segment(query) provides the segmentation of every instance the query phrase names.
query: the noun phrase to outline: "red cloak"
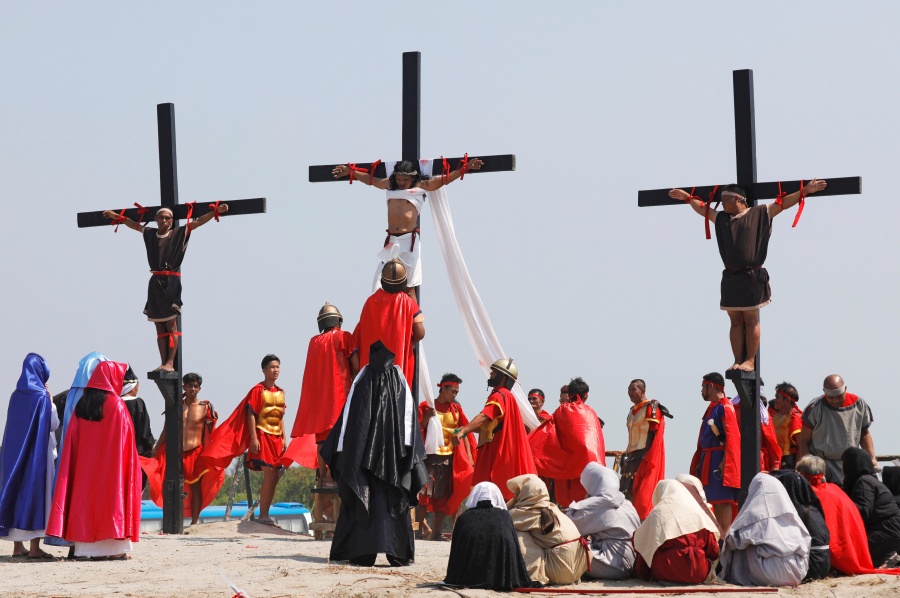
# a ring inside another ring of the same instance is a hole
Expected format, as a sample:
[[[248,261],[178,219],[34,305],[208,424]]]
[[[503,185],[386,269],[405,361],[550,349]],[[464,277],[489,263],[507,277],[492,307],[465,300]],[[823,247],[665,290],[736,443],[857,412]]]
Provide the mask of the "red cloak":
[[[830,531],[830,539],[831,567],[847,575],[870,574],[885,574],[900,575],[900,569],[874,569],[869,550],[866,531],[862,518],[856,505],[840,486],[813,478],[811,482],[813,489],[821,502],[826,524]]]
[[[760,472],[766,472],[774,471],[781,468],[782,449],[778,442],[771,413],[771,410],[768,423],[760,422],[760,438],[761,442],[760,457]],[[739,430],[741,425],[741,414],[742,410],[739,406],[734,409],[737,423]]]
[[[657,425],[655,437],[635,473],[632,489],[632,503],[642,521],[646,519],[653,507],[652,498],[653,493],[659,481],[665,477],[665,449],[664,440],[665,418],[660,411],[657,402],[652,401],[644,408],[648,409],[648,419],[656,420]]]
[[[472,479],[474,472],[474,465],[477,455],[477,447],[474,435],[470,434],[454,449],[452,463],[452,493],[447,499],[435,500],[423,496],[424,500],[420,500],[420,504],[426,504],[431,512],[439,511],[451,516],[455,515],[459,507],[469,494],[472,487]],[[442,405],[448,405],[448,410],[456,414],[458,419],[458,427],[464,427],[470,423],[459,404],[454,402]],[[424,412],[429,404],[424,400],[418,407],[418,419],[423,436],[425,439],[425,430],[422,426]],[[463,443],[468,444],[468,449]],[[441,404],[436,402],[436,406]]]
[[[723,486],[731,488],[741,488],[740,451],[740,429],[738,425],[733,404],[726,396],[717,401],[711,401],[703,418],[702,426],[706,426],[712,412],[717,405],[722,405],[726,439],[725,446],[725,456],[723,476]],[[700,438],[703,428],[701,427],[701,433],[698,437],[697,449],[692,459],[690,470],[691,474],[700,479],[704,486],[708,484],[708,479],[699,469],[700,457],[704,449],[700,445]]]
[[[339,417],[352,383],[349,359],[356,347],[352,333],[335,328],[313,337],[309,342],[299,404],[291,435],[293,439],[284,456],[304,467],[313,469],[317,468],[317,455],[316,442],[323,442]]]
[[[552,418],[552,415],[548,412],[547,411],[542,409],[538,415],[537,413],[538,420],[541,422],[547,421]]]
[[[494,429],[493,440],[479,447],[478,454],[472,479],[472,485],[488,480],[498,486],[506,501],[514,496],[507,486],[508,479],[527,474],[537,474],[536,468],[517,402],[511,392],[503,387],[494,390],[488,398],[484,409],[481,413],[489,417],[500,417],[498,427]]]
[[[262,382],[253,387],[235,409],[226,421],[217,427],[210,436],[195,467],[200,471],[204,469],[227,469],[235,457],[244,453],[249,448],[250,438],[250,432],[247,427],[246,410],[248,406],[258,414],[260,406],[260,396],[262,390],[277,390],[283,392],[281,388],[275,386],[271,389],[266,389]],[[275,464],[282,455],[276,455],[270,464]],[[263,451],[264,439],[260,438],[261,451]],[[260,430],[257,435],[268,434]],[[249,455],[248,461],[255,456]]]
[[[416,301],[404,292],[388,293],[380,288],[369,297],[363,307],[359,321],[353,333],[354,341],[359,350],[359,363],[360,369],[369,363],[370,346],[379,340],[395,355],[395,364],[403,370],[408,383],[412,388],[415,365],[413,355],[412,328],[415,317],[421,312]]]
[[[605,443],[598,417],[595,411],[580,400],[576,399],[559,406],[550,420],[543,423],[530,434],[528,438],[538,475],[556,479],[579,479],[587,463],[595,462],[605,465]]]
[[[132,419],[120,395],[127,364],[106,361],[100,363],[93,372],[87,387],[106,391],[106,400],[102,406],[102,421],[88,421],[73,415],[66,432],[65,445],[60,461],[50,516],[46,532],[50,535],[63,538],[71,542],[94,542],[111,539],[139,541],[141,505],[141,473],[136,446]]]

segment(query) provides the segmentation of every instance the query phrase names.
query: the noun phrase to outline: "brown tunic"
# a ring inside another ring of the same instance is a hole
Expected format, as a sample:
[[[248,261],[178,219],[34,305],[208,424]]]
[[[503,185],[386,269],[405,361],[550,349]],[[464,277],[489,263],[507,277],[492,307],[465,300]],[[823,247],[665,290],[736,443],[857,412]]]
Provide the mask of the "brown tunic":
[[[768,273],[764,267],[771,230],[771,219],[766,205],[757,205],[737,217],[720,211],[717,215],[715,223],[716,236],[720,255],[725,266],[722,277],[720,305],[722,309],[747,310],[766,305],[771,301],[771,292]]]
[[[157,236],[158,229],[148,226],[143,229],[143,235],[150,272],[179,272],[185,253],[188,239],[186,227],[175,227],[163,238]],[[173,275],[151,275],[148,287],[148,297],[143,313],[152,321],[166,321],[177,317],[182,306],[181,295],[181,277]]]

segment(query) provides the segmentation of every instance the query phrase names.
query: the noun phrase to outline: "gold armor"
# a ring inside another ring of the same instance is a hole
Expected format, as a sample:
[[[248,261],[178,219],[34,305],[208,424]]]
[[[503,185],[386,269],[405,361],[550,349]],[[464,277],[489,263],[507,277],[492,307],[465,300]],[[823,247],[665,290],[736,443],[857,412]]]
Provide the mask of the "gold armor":
[[[436,409],[436,416],[441,425],[444,439],[444,446],[438,448],[436,454],[443,456],[453,455],[454,449],[452,442],[454,428],[455,429],[459,427],[459,420],[458,415],[451,410],[446,412],[442,412]]]
[[[647,448],[647,442],[651,423],[659,423],[659,407],[655,404],[651,404],[651,400],[646,400],[629,410],[626,423],[629,432],[628,445],[625,453],[629,453]]]
[[[283,416],[285,409],[284,391],[269,391],[265,389],[261,391],[261,402],[262,406],[257,416],[257,423],[256,428],[272,435],[279,436],[283,436]]]
[[[183,437],[182,448],[183,452],[187,452],[205,443],[207,432],[207,424],[209,423],[207,419],[207,403],[203,401],[189,405],[182,404],[183,426]]]
[[[487,443],[491,442],[497,429],[501,424],[504,416],[502,406],[498,403],[494,401],[488,401],[485,406],[494,404],[501,410],[501,416],[495,419],[489,420],[487,423],[483,424],[479,432],[478,448]]]
[[[518,368],[513,362],[513,358],[503,358],[495,361],[489,368],[509,377],[514,381],[517,380],[518,374]]]

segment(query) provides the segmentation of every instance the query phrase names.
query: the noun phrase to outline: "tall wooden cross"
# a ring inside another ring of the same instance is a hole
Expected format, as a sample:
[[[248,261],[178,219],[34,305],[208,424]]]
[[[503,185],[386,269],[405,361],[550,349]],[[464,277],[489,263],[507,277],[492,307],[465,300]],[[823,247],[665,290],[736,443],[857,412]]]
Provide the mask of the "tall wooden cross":
[[[148,373],[148,378],[155,381],[165,400],[166,467],[163,489],[163,533],[180,534],[183,530],[183,501],[182,432],[181,385],[183,337],[176,354],[174,371],[154,371]],[[161,205],[146,207],[150,220],[159,208],[166,207],[173,211],[173,227],[178,225],[180,219],[187,218],[189,208],[187,204],[179,204],[177,178],[174,104],[167,103],[157,105],[160,188]],[[229,216],[262,213],[266,211],[266,198],[255,198],[227,202],[230,210],[219,216]],[[78,228],[109,226],[111,221],[103,216],[103,211],[77,213]],[[139,207],[125,209],[125,215],[138,223],[143,219]],[[211,210],[210,205],[198,203],[193,209],[193,217],[199,217]],[[177,317],[179,331],[183,331],[181,314]]]
[[[402,137],[401,160],[407,160],[420,165],[420,145],[421,129],[420,110],[421,88],[421,52],[405,52],[402,56],[403,63],[402,104]],[[515,171],[515,154],[485,156],[472,153],[484,162],[481,169],[468,172],[469,175],[488,172]],[[337,164],[309,166],[309,181],[313,183],[343,181],[347,179],[334,179],[332,171]],[[414,399],[418,402],[418,362],[418,343],[414,348],[415,367],[412,388]],[[442,159],[434,159],[432,163],[432,173],[422,173],[438,177],[442,172]],[[374,176],[381,178],[388,176],[385,165],[380,163],[375,170]],[[458,164],[463,158],[449,158],[448,163]],[[359,168],[370,168],[372,163],[356,163]],[[416,287],[416,295],[421,301],[421,289]]]
[[[780,186],[788,194],[801,188],[801,181],[757,182],[753,81],[752,70],[733,70],[733,81],[737,182],[747,193],[748,206],[755,206],[757,200],[777,198]],[[741,398],[741,490],[738,501],[743,505],[752,478],[759,472],[760,456],[760,351],[756,352],[755,371],[729,370],[726,375],[734,384]],[[813,197],[855,194],[861,193],[861,177],[826,178],[827,187]],[[640,191],[638,195],[638,205],[642,207],[671,205],[680,205],[685,203],[668,197],[670,188]],[[697,186],[694,191],[699,197],[709,197],[719,186]],[[691,184],[680,188],[692,189]]]

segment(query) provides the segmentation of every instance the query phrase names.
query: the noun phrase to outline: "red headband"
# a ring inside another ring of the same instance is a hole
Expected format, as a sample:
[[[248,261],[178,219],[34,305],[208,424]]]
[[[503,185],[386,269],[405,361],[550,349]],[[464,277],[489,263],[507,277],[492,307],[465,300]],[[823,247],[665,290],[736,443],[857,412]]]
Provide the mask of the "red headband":
[[[801,472],[797,472],[802,476],[808,480],[812,486],[817,486],[821,485],[825,483],[825,478],[824,474],[810,475]]]
[[[545,398],[541,395],[537,393],[532,393],[528,395],[528,398],[532,398],[533,397],[543,399]]]
[[[786,399],[787,399],[793,403],[797,402],[796,401],[795,399],[783,391],[781,390],[777,390],[776,392],[776,396],[780,395]]]
[[[441,383],[437,384],[438,388],[447,387],[459,387],[459,383],[450,381]]]
[[[718,389],[723,391],[725,390],[724,386],[712,381],[707,379],[703,379],[704,384],[709,384]]]

